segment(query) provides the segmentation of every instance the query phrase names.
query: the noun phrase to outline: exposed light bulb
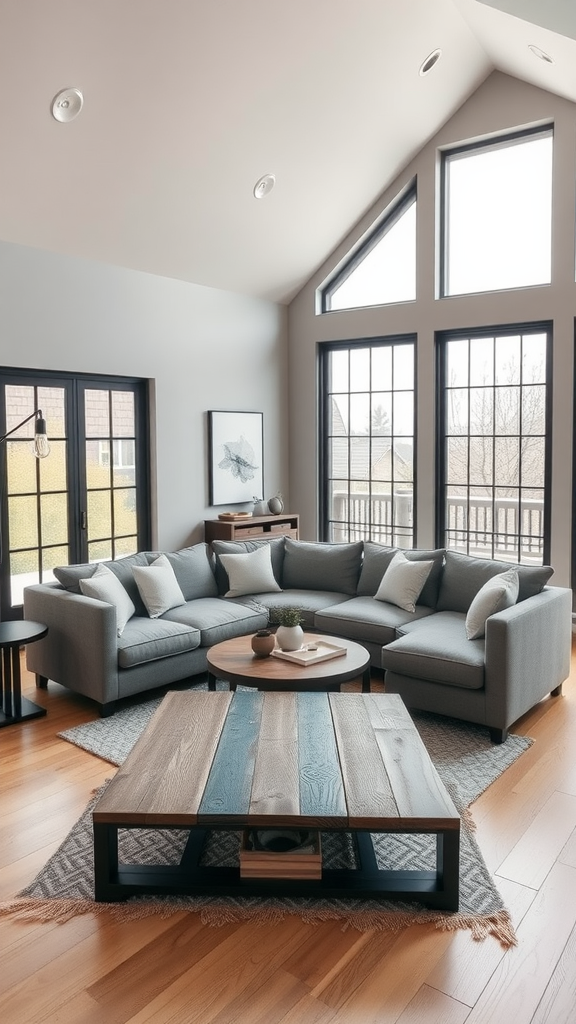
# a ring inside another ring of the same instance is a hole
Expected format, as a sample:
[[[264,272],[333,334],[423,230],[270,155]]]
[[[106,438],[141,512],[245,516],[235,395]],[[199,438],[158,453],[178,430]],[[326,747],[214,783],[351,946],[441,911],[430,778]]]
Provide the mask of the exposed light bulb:
[[[39,409],[35,425],[35,433],[33,445],[33,453],[37,459],[44,458],[48,456],[50,452],[50,448],[47,436],[46,422]]]

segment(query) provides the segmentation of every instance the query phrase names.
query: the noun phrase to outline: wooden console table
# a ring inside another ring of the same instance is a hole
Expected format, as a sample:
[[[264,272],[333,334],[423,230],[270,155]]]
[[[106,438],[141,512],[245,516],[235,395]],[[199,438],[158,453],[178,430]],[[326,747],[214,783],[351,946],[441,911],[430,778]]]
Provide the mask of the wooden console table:
[[[216,519],[204,521],[205,533],[205,542],[210,543],[214,540],[234,541],[251,540],[270,541],[280,536],[287,536],[293,539],[299,539],[299,515],[283,513],[279,515],[254,516],[233,520],[224,520]]]

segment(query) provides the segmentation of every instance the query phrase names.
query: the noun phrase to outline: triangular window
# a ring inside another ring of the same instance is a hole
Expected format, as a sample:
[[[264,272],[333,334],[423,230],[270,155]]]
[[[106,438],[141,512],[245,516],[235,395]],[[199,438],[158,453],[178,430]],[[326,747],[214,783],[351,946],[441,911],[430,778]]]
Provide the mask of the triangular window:
[[[416,189],[414,185],[393,207],[384,220],[368,238],[346,261],[344,265],[321,292],[321,311],[325,312],[409,301],[414,301],[416,297]]]

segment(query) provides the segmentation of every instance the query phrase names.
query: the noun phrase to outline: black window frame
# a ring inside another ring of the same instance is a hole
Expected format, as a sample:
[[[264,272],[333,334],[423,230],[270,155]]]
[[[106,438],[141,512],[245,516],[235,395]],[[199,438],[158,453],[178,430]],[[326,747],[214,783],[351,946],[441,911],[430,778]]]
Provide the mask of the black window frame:
[[[439,275],[439,298],[448,299],[480,294],[491,294],[503,291],[510,290],[510,286],[505,286],[501,289],[494,289],[489,292],[480,291],[476,292],[450,293],[446,292],[449,256],[447,239],[449,210],[448,195],[448,165],[450,160],[464,153],[483,150],[493,150],[505,147],[533,136],[543,136],[551,134],[554,139],[554,122],[548,123],[511,132],[488,139],[484,139],[440,150],[440,222]],[[546,285],[530,285],[521,287],[538,287]]]
[[[414,397],[413,444],[412,517],[412,547],[415,546],[417,535],[417,405],[418,386],[417,333],[410,333],[332,341],[319,342],[317,347],[318,409],[318,434],[319,440],[318,475],[319,515],[318,530],[319,540],[329,541],[331,520],[329,516],[330,505],[328,468],[330,464],[329,449],[329,435],[330,406],[328,388],[329,371],[328,364],[330,354],[335,351],[349,351],[353,349],[400,344],[412,345],[414,358],[413,393]]]
[[[320,289],[320,314],[344,312],[344,310],[333,310],[329,308],[330,297],[352,274],[387,233],[401,218],[409,207],[417,202],[417,179],[413,178],[396,198],[391,206],[379,220],[362,242],[348,254],[343,263],[339,268]],[[393,302],[388,303],[384,302],[361,306],[348,307],[352,309],[369,308],[380,305],[393,305]]]
[[[513,336],[534,333],[546,333],[548,337],[545,368],[546,380],[545,443],[543,530],[543,551],[542,564],[550,564],[551,540],[552,460],[553,366],[553,322],[548,320],[461,329],[438,331],[435,335],[435,351],[437,392],[436,415],[436,547],[446,547],[446,436],[446,372],[445,343],[452,340],[474,339],[490,336]]]

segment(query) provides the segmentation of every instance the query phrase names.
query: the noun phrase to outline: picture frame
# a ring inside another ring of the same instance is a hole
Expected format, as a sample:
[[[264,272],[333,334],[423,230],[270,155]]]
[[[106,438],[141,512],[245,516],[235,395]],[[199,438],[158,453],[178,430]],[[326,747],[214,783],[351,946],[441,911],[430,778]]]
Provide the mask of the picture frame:
[[[208,415],[209,459],[209,499],[211,506],[232,505],[252,501],[256,498],[263,498],[264,487],[263,472],[263,412],[215,411],[210,410]]]

